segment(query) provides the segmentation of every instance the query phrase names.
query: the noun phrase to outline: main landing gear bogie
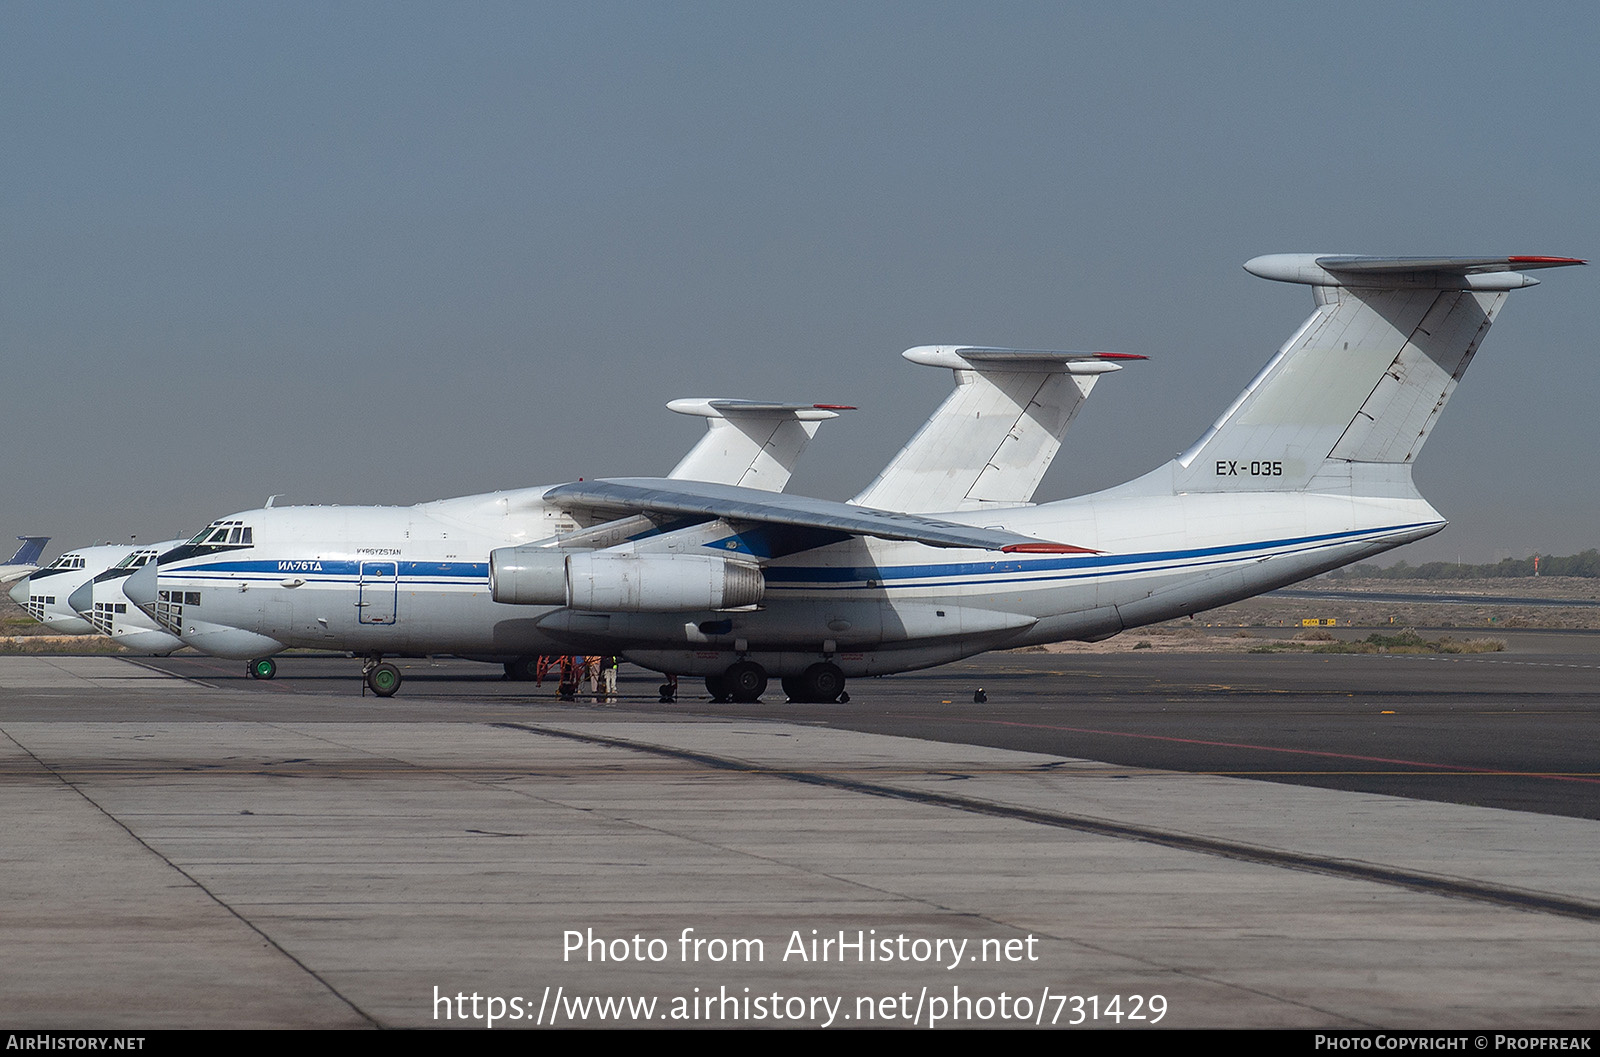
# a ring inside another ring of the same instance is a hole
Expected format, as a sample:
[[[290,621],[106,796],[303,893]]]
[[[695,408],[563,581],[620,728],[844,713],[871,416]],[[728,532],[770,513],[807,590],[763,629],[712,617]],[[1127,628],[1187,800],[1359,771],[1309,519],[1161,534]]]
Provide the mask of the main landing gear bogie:
[[[741,661],[729,666],[723,674],[721,682],[727,695],[736,703],[752,703],[758,700],[767,687],[768,678],[764,668],[760,665],[750,661]]]
[[[812,665],[797,676],[781,676],[780,683],[790,702],[815,703],[848,702],[849,697],[845,690],[845,676],[836,664],[824,661]],[[714,702],[750,703],[758,700],[767,687],[768,677],[764,668],[752,661],[740,661],[732,665],[721,674],[706,676],[705,685]]]
[[[535,681],[540,679],[542,674],[539,670],[540,658],[537,654],[520,656],[503,663],[506,678],[513,681]]]

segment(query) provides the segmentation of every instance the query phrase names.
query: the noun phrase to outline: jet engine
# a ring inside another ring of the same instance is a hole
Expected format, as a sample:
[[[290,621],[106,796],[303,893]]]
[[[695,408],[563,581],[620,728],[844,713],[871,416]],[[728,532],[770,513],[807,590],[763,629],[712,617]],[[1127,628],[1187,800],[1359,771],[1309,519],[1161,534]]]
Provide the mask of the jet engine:
[[[729,609],[758,604],[764,595],[764,579],[758,567],[713,557],[694,555],[593,552],[567,553],[545,549],[502,548],[490,554],[491,594],[496,602],[532,605],[552,605],[593,612],[672,612]]]

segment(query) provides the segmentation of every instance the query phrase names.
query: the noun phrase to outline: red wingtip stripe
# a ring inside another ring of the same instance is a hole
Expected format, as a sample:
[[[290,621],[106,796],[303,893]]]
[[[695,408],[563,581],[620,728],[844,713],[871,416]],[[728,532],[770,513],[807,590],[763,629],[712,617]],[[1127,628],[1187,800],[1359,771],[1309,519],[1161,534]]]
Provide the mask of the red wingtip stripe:
[[[851,405],[821,404],[814,404],[812,408],[822,410],[854,410],[859,409],[855,406]]]
[[[1123,360],[1145,360],[1150,357],[1138,354],[1133,354],[1109,352],[1094,353],[1096,359]]]
[[[1550,256],[1513,256],[1508,258],[1508,262],[1515,264],[1533,264],[1537,263],[1550,264],[1572,264],[1583,265],[1589,263],[1584,259]]]
[[[1067,554],[1071,553],[1088,554],[1098,554],[1102,551],[1065,544],[1044,542],[1036,543],[1014,544],[1001,548],[1003,553],[1030,553]]]

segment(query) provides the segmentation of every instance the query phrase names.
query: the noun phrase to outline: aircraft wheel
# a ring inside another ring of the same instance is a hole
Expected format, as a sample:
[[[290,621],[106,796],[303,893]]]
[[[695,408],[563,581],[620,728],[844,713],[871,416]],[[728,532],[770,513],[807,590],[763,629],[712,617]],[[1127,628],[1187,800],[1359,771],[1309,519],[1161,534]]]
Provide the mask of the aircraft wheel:
[[[392,664],[380,663],[367,672],[365,677],[368,688],[378,697],[389,697],[394,695],[400,687],[402,680],[401,672]]]
[[[800,678],[793,676],[782,676],[780,682],[783,690],[791,702],[802,702],[806,700]]]
[[[659,703],[675,703],[677,690],[676,686],[670,682],[664,682],[658,687],[659,697]]]
[[[838,700],[844,690],[845,678],[841,670],[835,665],[829,662],[819,662],[808,667],[799,678],[800,688],[805,695],[804,700],[821,703],[830,703]]]
[[[537,655],[524,655],[504,663],[504,668],[507,678],[514,681],[534,681],[537,677],[537,668],[539,659]]]
[[[742,660],[728,667],[722,677],[723,684],[734,702],[750,703],[758,700],[767,687],[768,680],[765,670],[757,663]]]
[[[706,688],[714,703],[726,703],[729,699],[723,676],[718,675],[707,675],[704,680]]]
[[[276,662],[271,658],[260,658],[251,661],[247,670],[250,678],[260,680],[270,680],[276,675]]]

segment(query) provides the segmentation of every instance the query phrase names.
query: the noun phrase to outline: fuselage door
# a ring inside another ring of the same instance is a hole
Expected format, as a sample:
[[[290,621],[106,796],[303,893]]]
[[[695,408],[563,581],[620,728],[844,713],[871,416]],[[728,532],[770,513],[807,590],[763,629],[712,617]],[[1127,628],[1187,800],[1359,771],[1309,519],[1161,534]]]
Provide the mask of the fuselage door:
[[[398,592],[397,563],[378,561],[374,562],[362,561],[361,566],[358,604],[358,623],[370,625],[390,625],[395,624]]]

